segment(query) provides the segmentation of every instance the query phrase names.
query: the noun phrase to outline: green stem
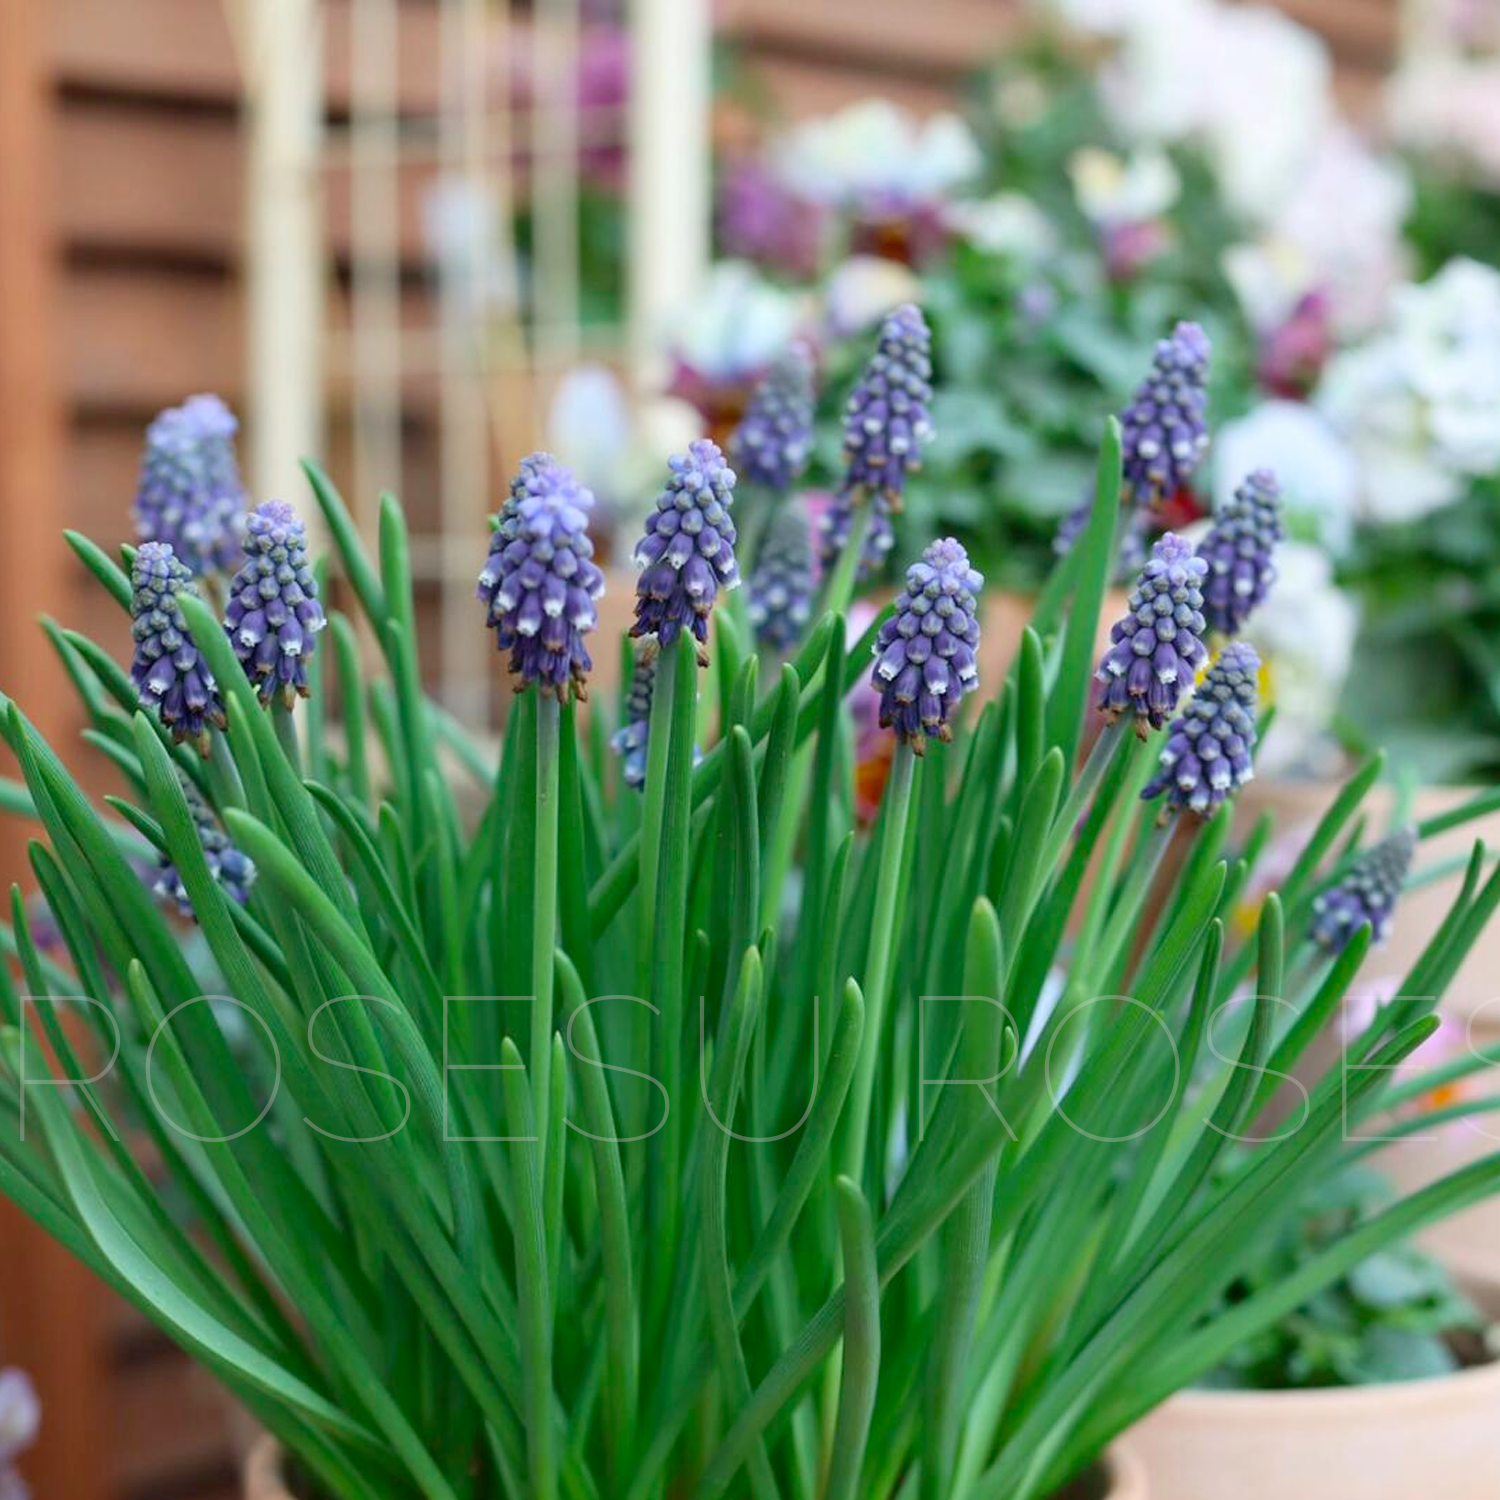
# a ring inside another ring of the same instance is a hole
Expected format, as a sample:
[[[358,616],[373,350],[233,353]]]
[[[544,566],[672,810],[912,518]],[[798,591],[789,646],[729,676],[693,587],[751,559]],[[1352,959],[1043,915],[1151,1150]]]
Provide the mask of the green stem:
[[[534,862],[532,969],[533,1020],[530,1049],[533,1102],[540,1138],[546,1140],[550,1076],[555,951],[557,939],[558,825],[560,736],[560,705],[556,695],[539,692],[536,720],[536,832]]]
[[[278,695],[272,702],[271,713],[277,738],[288,762],[297,773],[301,776],[301,752],[292,708]]]
[[[1115,724],[1107,724],[1096,738],[1085,763],[1076,778],[1065,803],[1054,821],[1040,866],[1046,873],[1054,870],[1068,839],[1076,827],[1105,772],[1119,754],[1125,753],[1131,742],[1131,735],[1120,731]]]
[[[647,746],[647,767],[643,798],[642,834],[640,841],[638,895],[639,943],[639,995],[649,998],[655,928],[658,876],[676,676],[676,657],[683,644],[680,636],[661,650],[656,663]]]
[[[874,1087],[895,943],[896,909],[904,862],[915,772],[915,755],[909,743],[897,744],[886,795],[885,816],[880,847],[877,888],[863,987],[868,1017],[852,1092],[842,1171],[857,1184],[863,1178]]]
[[[827,587],[823,603],[823,611],[847,615],[857,584],[859,562],[872,521],[874,500],[855,506],[849,535]]]

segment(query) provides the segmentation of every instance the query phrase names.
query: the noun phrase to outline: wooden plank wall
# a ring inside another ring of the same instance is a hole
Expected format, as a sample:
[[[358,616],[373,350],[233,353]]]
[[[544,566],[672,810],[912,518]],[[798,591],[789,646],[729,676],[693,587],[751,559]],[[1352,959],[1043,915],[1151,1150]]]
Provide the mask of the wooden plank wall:
[[[60,528],[73,525],[106,542],[126,536],[142,426],[157,409],[199,389],[242,394],[243,356],[238,260],[242,208],[237,59],[222,0],[5,0],[0,22],[0,199],[7,214],[0,255],[0,683],[53,735],[73,726],[32,622],[42,609],[126,651],[127,631],[61,544]],[[227,1500],[236,1489],[222,1429],[207,1384],[13,1215],[0,1209],[0,1358],[23,1360],[40,1376],[48,1406],[46,1436],[28,1471],[42,1500]],[[1008,0],[723,0],[718,14],[784,115],[798,117],[881,92],[923,111],[949,103],[962,76],[1002,45],[1015,11]],[[1360,104],[1395,50],[1398,0],[1283,0],[1285,8],[1329,36],[1341,60],[1341,89]],[[412,113],[432,110],[439,85],[435,11],[429,0],[402,0],[400,105]],[[430,389],[411,387],[405,490],[420,510],[434,488]],[[428,317],[419,269],[421,166],[401,171],[401,239],[409,320]],[[326,181],[331,247],[330,284],[337,326],[349,239],[348,178],[335,163]],[[329,99],[336,115],[348,105],[347,0],[328,0]],[[15,825],[0,821],[0,876],[22,879],[25,846]],[[348,409],[336,375],[330,405],[336,422]]]

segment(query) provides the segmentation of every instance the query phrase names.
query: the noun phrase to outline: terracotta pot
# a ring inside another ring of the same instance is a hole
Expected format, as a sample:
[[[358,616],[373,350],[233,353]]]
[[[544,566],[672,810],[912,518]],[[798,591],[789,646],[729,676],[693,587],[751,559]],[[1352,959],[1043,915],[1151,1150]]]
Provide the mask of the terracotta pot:
[[[1370,1387],[1299,1392],[1182,1391],[1131,1431],[1129,1441],[1145,1468],[1151,1500],[1428,1500],[1494,1500],[1500,1465],[1500,1365],[1491,1365],[1445,1377]]]
[[[1153,1500],[1148,1481],[1148,1471],[1134,1447],[1116,1443],[1106,1456],[1110,1485],[1103,1500]]]
[[[252,1447],[246,1460],[244,1482],[245,1500],[293,1500],[282,1481],[280,1448],[270,1436],[262,1436]],[[1117,1444],[1107,1455],[1106,1462],[1110,1480],[1109,1487],[1100,1500],[1150,1500],[1144,1466],[1132,1449]]]
[[[1491,1198],[1427,1230],[1421,1241],[1457,1273],[1486,1312],[1500,1319],[1500,1198]],[[1488,1113],[1440,1127],[1424,1139],[1410,1139],[1381,1152],[1376,1164],[1405,1192],[1418,1190],[1477,1158],[1500,1149],[1500,1115]],[[1449,1026],[1448,1046],[1456,1053],[1468,1042],[1478,1049],[1500,1044],[1500,922],[1489,923],[1445,993],[1442,1009]],[[1372,951],[1356,984],[1399,984],[1445,916],[1462,880],[1457,872],[1407,895],[1398,906],[1386,944]],[[1268,809],[1276,815],[1278,835],[1312,827],[1336,795],[1342,783],[1254,781],[1241,794],[1241,816],[1252,820]],[[1500,814],[1493,814],[1424,842],[1418,859],[1425,866],[1469,854],[1477,837],[1491,850],[1500,847]],[[1430,788],[1418,793],[1412,815],[1419,821],[1470,799],[1478,788]],[[1391,790],[1381,787],[1367,799],[1372,831],[1382,830],[1391,805]],[[1314,1069],[1334,1063],[1340,1039],[1334,1034],[1310,1061]],[[1479,1095],[1494,1092],[1500,1083],[1481,1074],[1463,1086]],[[1432,1101],[1437,1105],[1455,1102],[1447,1097]]]
[[[244,1465],[244,1488],[245,1500],[293,1500],[282,1479],[281,1448],[270,1435],[262,1434],[250,1447]]]

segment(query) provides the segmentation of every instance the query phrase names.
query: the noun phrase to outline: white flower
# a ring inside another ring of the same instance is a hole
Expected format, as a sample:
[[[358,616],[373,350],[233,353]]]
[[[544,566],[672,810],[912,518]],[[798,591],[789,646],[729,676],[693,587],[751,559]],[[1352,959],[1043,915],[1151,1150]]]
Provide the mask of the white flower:
[[[555,388],[547,417],[547,445],[587,488],[608,499],[618,482],[620,463],[631,446],[633,426],[629,404],[620,381],[607,367],[594,364],[582,364],[566,373]]]
[[[786,348],[805,312],[805,299],[766,282],[749,262],[721,261],[711,268],[702,291],[670,341],[671,352],[695,373],[715,383],[734,381],[762,371]]]
[[[1256,612],[1249,632],[1264,661],[1269,703],[1275,706],[1275,720],[1256,753],[1257,771],[1272,775],[1312,768],[1326,747],[1328,731],[1351,665],[1358,626],[1358,612],[1353,602],[1335,584],[1330,559],[1316,546],[1289,541],[1279,546],[1276,557],[1277,576],[1264,606]]]
[[[1086,147],[1074,152],[1067,166],[1078,208],[1093,224],[1123,225],[1143,223],[1157,218],[1173,206],[1180,192],[1180,178],[1170,159],[1160,149],[1140,148],[1124,159],[1098,147]]]
[[[1488,184],[1500,186],[1500,70],[1500,59],[1483,61],[1453,57],[1437,57],[1406,64],[1387,85],[1386,109],[1394,139],[1414,150],[1449,160],[1478,174]]]
[[[1337,554],[1348,548],[1360,475],[1354,453],[1317,411],[1297,401],[1267,401],[1242,418],[1222,426],[1212,448],[1215,508],[1226,505],[1246,476],[1257,468],[1268,468],[1275,474],[1294,533],[1312,533],[1324,549]]]
[[[1222,269],[1251,327],[1261,334],[1274,330],[1289,318],[1304,295],[1317,286],[1317,280],[1306,255],[1300,248],[1284,240],[1268,238],[1254,243],[1242,243],[1229,246],[1222,254]]]
[[[460,175],[446,174],[436,177],[424,193],[421,204],[423,234],[429,257],[443,278],[468,303],[471,314],[478,315],[487,304],[508,304],[514,300],[515,288],[500,241],[498,201],[488,189]]]
[[[1413,521],[1461,496],[1471,478],[1500,468],[1500,271],[1460,257],[1426,284],[1403,286],[1394,297],[1390,325],[1373,339],[1333,359],[1316,394],[1319,407],[1353,446],[1361,466],[1361,514],[1377,522]]]
[[[1024,261],[1039,261],[1052,253],[1058,244],[1056,230],[1041,208],[1030,198],[1019,192],[1003,192],[984,199],[958,201],[948,205],[944,212],[944,223],[952,232],[976,248],[990,254],[1009,255]]]
[[[1268,237],[1302,260],[1309,283],[1329,293],[1335,326],[1346,336],[1365,333],[1383,319],[1391,294],[1406,272],[1402,229],[1410,204],[1410,185],[1403,169],[1392,158],[1375,154],[1352,128],[1340,121],[1322,132],[1297,181],[1268,224]]]
[[[703,435],[703,418],[688,402],[665,396],[645,401],[633,412],[619,379],[604,366],[583,364],[570,372],[558,383],[547,416],[547,441],[550,448],[598,498],[614,525],[648,501],[658,476],[663,453],[684,451],[693,440]]]
[[[1269,7],[1216,4],[1214,0],[1150,0],[1136,8],[1122,37],[1120,51],[1101,76],[1102,97],[1117,126],[1135,141],[1167,143],[1192,140],[1205,149],[1230,208],[1256,222],[1265,221],[1283,201],[1311,158],[1313,146],[1331,116],[1331,66],[1327,48],[1316,35]]]
[[[785,134],[772,150],[772,165],[779,178],[794,192],[812,202],[843,209],[856,208],[871,199],[887,198],[913,204],[939,202],[981,172],[984,158],[967,125],[955,113],[937,113],[922,124],[887,100],[867,99],[827,117],[807,121]]]
[[[873,256],[854,256],[846,260],[827,280],[824,295],[824,322],[829,336],[837,340],[865,331],[900,305],[920,300],[920,282],[906,265]]]
[[[0,1369],[0,1469],[5,1467],[33,1442],[40,1427],[40,1404],[31,1381],[22,1371],[12,1368]]]
[[[1385,317],[1393,290],[1404,274],[1406,255],[1401,229],[1410,203],[1410,185],[1398,162],[1373,153],[1349,126],[1339,123],[1323,133],[1303,174],[1256,243],[1230,246],[1223,256],[1224,270],[1252,325],[1262,333],[1278,327],[1307,292],[1320,291],[1328,296],[1334,326],[1345,337],[1366,334]]]

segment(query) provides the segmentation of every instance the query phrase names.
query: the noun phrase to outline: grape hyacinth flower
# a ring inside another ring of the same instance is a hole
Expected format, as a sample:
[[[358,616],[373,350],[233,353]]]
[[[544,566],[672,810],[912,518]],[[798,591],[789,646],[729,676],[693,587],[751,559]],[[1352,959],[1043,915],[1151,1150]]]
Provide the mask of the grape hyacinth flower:
[[[946,538],[930,543],[921,560],[908,569],[905,588],[896,599],[893,614],[882,624],[872,649],[876,659],[872,682],[881,695],[880,725],[891,729],[920,756],[927,738],[951,739],[950,723],[963,696],[978,686],[976,654],[980,636],[976,601],[984,581],[957,540]]]
[[[1191,684],[1208,654],[1203,644],[1202,585],[1209,566],[1180,535],[1168,532],[1156,542],[1129,600],[1129,612],[1111,628],[1111,643],[1096,672],[1098,709],[1116,719],[1125,714],[1134,716],[1137,734],[1144,738],[1147,726],[1160,730],[1171,716],[1184,689]]]
[[[869,502],[870,512],[857,566],[856,581],[862,585],[880,573],[894,544],[894,535],[888,502],[877,495]],[[853,528],[855,506],[849,493],[845,490],[836,495],[819,520],[819,554],[824,571],[832,571],[843,553]]]
[[[1156,509],[1172,498],[1193,473],[1208,449],[1206,417],[1209,340],[1198,324],[1180,321],[1170,337],[1158,341],[1151,369],[1121,414],[1125,500]]]
[[[1198,551],[1209,563],[1209,576],[1204,588],[1204,613],[1210,627],[1227,635],[1238,635],[1250,613],[1262,603],[1276,576],[1272,553],[1283,537],[1279,486],[1273,473],[1260,468],[1249,475],[1235,493],[1230,503],[1220,511]]]
[[[781,508],[771,522],[769,534],[749,584],[748,613],[757,641],[774,650],[787,651],[798,642],[810,617],[818,579],[805,512],[799,504],[790,501]]]
[[[1314,903],[1311,936],[1329,955],[1341,952],[1362,925],[1370,924],[1374,943],[1384,941],[1415,852],[1417,837],[1415,828],[1406,825],[1365,851],[1337,883],[1317,896]]]
[[[140,540],[168,543],[192,576],[230,569],[238,557],[246,496],[233,447],[238,421],[219,397],[205,394],[193,396],[180,406],[164,410],[149,424],[133,515]]]
[[[720,588],[732,589],[741,583],[735,553],[736,531],[731,514],[736,476],[713,441],[701,438],[691,444],[687,454],[669,459],[670,476],[666,487],[658,496],[634,555],[644,568],[638,581],[633,636],[652,638],[664,648],[686,627],[699,643],[699,659],[706,664],[708,618]]]
[[[629,788],[640,789],[645,784],[651,710],[654,694],[657,661],[654,657],[641,656],[636,659],[621,726],[612,737],[611,746],[621,758],[624,781]]]
[[[132,636],[135,643],[130,675],[144,702],[155,704],[161,723],[171,731],[176,742],[193,742],[203,755],[209,752],[209,725],[224,729],[226,721],[214,678],[189,634],[176,596],[180,592],[197,593],[196,585],[168,543],[151,541],[139,545],[132,564]]]
[[[190,784],[184,781],[183,787],[209,871],[228,897],[242,906],[246,903],[257,873],[254,863],[232,843],[213,813]],[[175,865],[163,854],[153,889],[159,895],[173,902],[184,918],[197,919],[181,876]]]
[[[316,635],[326,624],[306,550],[305,527],[290,505],[281,501],[267,501],[249,515],[244,544],[245,562],[232,580],[224,624],[237,655],[265,706],[279,696],[289,709],[298,695],[308,696],[306,662],[316,649]]]
[[[812,357],[807,345],[795,341],[757,388],[746,413],[730,440],[730,450],[739,478],[778,493],[788,491],[805,469],[811,452],[814,402]]]
[[[847,469],[843,488],[855,503],[870,497],[882,497],[894,511],[900,509],[906,475],[920,466],[922,446],[934,435],[928,411],[932,396],[929,328],[919,308],[907,303],[889,314],[883,323],[877,348],[847,401],[844,418],[844,441]]]
[[[488,559],[478,581],[477,598],[486,605],[488,625],[495,630],[498,647],[511,652],[510,668],[517,691],[535,683],[564,703],[572,695],[586,699],[586,678],[593,664],[583,638],[599,623],[596,602],[604,590],[603,574],[593,560],[593,545],[586,528],[595,497],[549,454],[537,453],[522,461],[492,538]]]
[[[627,787],[637,790],[643,788],[646,780],[650,724],[658,662],[655,656],[643,653],[635,658],[630,690],[627,696],[622,723],[611,738],[611,748],[621,757],[623,778]],[[702,757],[700,749],[694,745],[693,761],[696,766]]]
[[[1171,724],[1158,772],[1140,794],[1147,801],[1167,792],[1167,809],[1187,810],[1207,818],[1228,798],[1253,776],[1252,757],[1256,742],[1257,679],[1261,663],[1251,644],[1235,640],[1224,649],[1194,693],[1184,712]]]

